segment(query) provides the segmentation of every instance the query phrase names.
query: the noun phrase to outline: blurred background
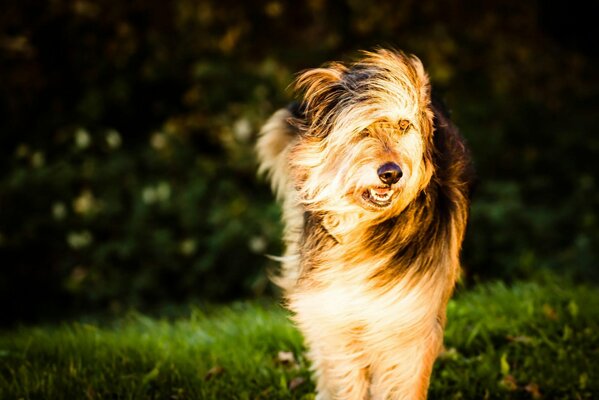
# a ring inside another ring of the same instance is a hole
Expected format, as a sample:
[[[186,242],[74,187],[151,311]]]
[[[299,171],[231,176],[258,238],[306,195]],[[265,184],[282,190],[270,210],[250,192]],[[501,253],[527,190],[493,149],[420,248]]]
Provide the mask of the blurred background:
[[[264,255],[281,253],[279,211],[266,184],[257,178],[253,145],[259,127],[270,114],[293,98],[288,88],[296,72],[332,60],[351,61],[360,49],[394,46],[419,56],[471,147],[479,177],[463,258],[466,286],[488,279],[539,279],[550,273],[578,280],[599,281],[599,166],[597,28],[591,2],[491,1],[397,1],[337,0],[282,1],[183,0],[159,1],[24,0],[3,2],[0,10],[0,314],[5,323],[65,317],[83,311],[116,312],[133,307],[142,309],[191,301],[221,301],[274,294],[264,270],[274,265]]]

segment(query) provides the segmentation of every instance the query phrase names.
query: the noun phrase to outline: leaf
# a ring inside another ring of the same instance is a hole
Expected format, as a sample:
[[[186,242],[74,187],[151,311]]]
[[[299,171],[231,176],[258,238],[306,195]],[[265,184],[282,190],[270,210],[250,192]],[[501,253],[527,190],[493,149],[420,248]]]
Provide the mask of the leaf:
[[[541,399],[542,397],[539,387],[536,383],[530,383],[524,387],[525,391],[526,391],[531,394],[532,398],[535,399]]]
[[[582,373],[579,377],[579,385],[580,389],[586,389],[588,381],[588,374],[586,373]]]
[[[438,358],[442,360],[448,360],[455,361],[459,359],[460,355],[457,349],[453,347],[451,347],[453,348],[445,349],[439,354]]]
[[[567,341],[572,338],[573,332],[572,328],[569,327],[571,326],[566,325],[565,324],[562,339],[563,341]]]
[[[523,335],[511,336],[513,335],[508,335],[506,338],[510,341],[512,342],[526,344],[531,344],[533,343],[533,339],[530,337]]]
[[[161,363],[157,363],[152,370],[145,375],[142,380],[142,386],[146,385],[150,382],[154,380],[158,377],[160,370]]]
[[[207,381],[211,379],[224,373],[225,369],[224,371],[224,367],[216,365],[218,366],[214,366],[205,374],[204,379],[206,381]]]
[[[300,376],[296,377],[294,377],[289,383],[288,388],[290,391],[294,391],[295,390],[306,382],[306,379]]]
[[[472,328],[468,337],[466,341],[466,346],[469,346],[476,337],[481,329],[481,324],[479,323]]]
[[[279,384],[281,389],[283,389],[288,388],[288,384],[287,379],[285,375],[281,375]]]
[[[573,300],[571,301],[570,301],[567,307],[569,312],[573,318],[576,318],[578,314],[579,310],[577,303]]]
[[[555,309],[556,308],[554,308],[548,304],[544,304],[543,307],[543,312],[547,318],[551,319],[552,320],[556,320],[558,319],[558,315]]]
[[[86,396],[88,399],[92,399],[96,398],[96,393],[92,385],[90,384],[89,383],[86,389]]]
[[[507,376],[510,372],[510,366],[507,359],[507,353],[503,353],[500,360],[500,369],[501,373],[503,376]]]
[[[500,384],[504,387],[509,391],[514,391],[518,389],[518,387],[516,379],[511,375],[507,375],[501,380]]]

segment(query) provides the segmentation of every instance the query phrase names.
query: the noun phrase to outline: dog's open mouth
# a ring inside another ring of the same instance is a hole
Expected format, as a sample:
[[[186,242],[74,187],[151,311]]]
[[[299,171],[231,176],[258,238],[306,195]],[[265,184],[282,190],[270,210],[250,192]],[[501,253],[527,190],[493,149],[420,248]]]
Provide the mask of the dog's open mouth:
[[[369,203],[375,206],[380,207],[385,207],[391,204],[392,199],[394,192],[394,190],[387,186],[382,187],[378,187],[370,188],[362,194],[362,198]]]

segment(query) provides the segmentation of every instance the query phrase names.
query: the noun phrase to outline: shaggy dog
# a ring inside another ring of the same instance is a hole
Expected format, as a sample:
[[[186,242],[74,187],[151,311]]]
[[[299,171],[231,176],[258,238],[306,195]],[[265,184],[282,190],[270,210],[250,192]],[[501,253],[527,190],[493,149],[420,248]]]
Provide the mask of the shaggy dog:
[[[273,280],[283,288],[286,303],[306,340],[317,386],[317,399],[425,399],[433,364],[442,346],[446,306],[460,272],[459,255],[467,220],[469,183],[471,172],[469,156],[463,141],[443,108],[432,99],[428,78],[419,59],[397,51],[380,49],[373,52],[365,52],[360,60],[350,65],[335,63],[302,73],[294,84],[301,97],[299,103],[276,112],[263,127],[257,145],[261,173],[266,173],[283,208],[285,255],[281,257],[282,267]]]

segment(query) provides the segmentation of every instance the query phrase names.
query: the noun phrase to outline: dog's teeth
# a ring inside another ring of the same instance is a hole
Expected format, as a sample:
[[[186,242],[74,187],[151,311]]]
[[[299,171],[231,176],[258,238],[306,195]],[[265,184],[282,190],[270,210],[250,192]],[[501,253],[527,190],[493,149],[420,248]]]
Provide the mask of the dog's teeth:
[[[375,189],[369,189],[369,192],[372,198],[378,201],[385,201],[389,199],[392,195],[393,194],[393,190],[387,190],[386,192],[382,193],[377,192]]]

